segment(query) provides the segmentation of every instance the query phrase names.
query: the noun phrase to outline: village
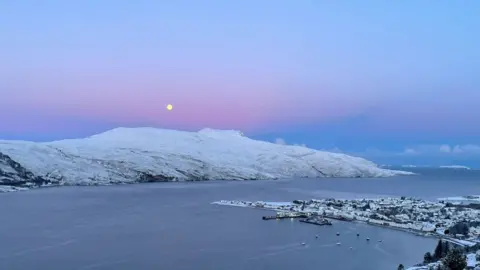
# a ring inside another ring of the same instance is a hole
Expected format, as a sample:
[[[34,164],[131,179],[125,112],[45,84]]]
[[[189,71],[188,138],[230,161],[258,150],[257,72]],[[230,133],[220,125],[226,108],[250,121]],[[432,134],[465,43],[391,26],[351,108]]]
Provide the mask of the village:
[[[480,204],[467,204],[445,200],[427,201],[415,198],[400,197],[400,198],[360,199],[359,200],[333,199],[298,200],[283,203],[259,201],[255,202],[241,201],[218,201],[213,204],[255,208],[277,211],[277,218],[289,217],[293,218],[318,217],[329,219],[358,222],[409,232],[424,236],[437,237],[456,246],[463,247],[466,251],[476,252],[480,246]],[[467,269],[476,269],[477,262],[470,252]],[[435,269],[431,268],[410,268],[413,269]]]

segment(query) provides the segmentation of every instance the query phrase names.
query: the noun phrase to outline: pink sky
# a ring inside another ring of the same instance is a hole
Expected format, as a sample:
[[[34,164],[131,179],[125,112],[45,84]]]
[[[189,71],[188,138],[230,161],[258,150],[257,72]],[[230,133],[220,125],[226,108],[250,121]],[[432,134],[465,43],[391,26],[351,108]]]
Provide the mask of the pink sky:
[[[470,123],[480,117],[477,103],[480,84],[476,70],[480,70],[480,38],[476,35],[478,22],[474,7],[468,8],[451,5],[404,4],[378,3],[365,5],[305,1],[300,3],[265,1],[216,2],[209,5],[192,2],[189,7],[173,2],[118,3],[113,1],[72,3],[59,2],[55,5],[25,4],[10,1],[0,4],[0,31],[5,41],[0,52],[0,132],[24,132],[53,133],[74,128],[81,130],[97,130],[118,125],[150,125],[167,128],[198,129],[205,127],[242,130],[252,133],[271,132],[301,126],[316,126],[361,116],[370,119],[364,127],[373,132],[450,132],[457,129],[459,134],[478,134],[480,130]],[[167,103],[175,105],[172,113],[164,110]],[[407,21],[404,14],[411,14]]]

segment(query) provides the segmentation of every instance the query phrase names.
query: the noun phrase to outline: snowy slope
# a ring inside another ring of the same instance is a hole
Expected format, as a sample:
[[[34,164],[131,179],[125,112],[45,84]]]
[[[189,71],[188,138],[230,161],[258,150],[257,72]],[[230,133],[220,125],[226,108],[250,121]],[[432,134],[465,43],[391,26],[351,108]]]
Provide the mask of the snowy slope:
[[[460,165],[449,165],[445,166],[441,166],[438,168],[451,169],[456,169],[471,170],[471,168],[469,167],[464,166]]]
[[[375,164],[367,160],[346,155],[313,150],[303,147],[279,145],[266,142],[253,140],[243,136],[240,132],[205,129],[198,132],[187,132],[150,128],[118,128],[86,138],[42,143],[19,141],[0,141],[0,184],[16,186],[67,185],[87,185],[123,183],[192,180],[226,180],[265,179],[299,177],[383,177],[409,173],[378,168]]]

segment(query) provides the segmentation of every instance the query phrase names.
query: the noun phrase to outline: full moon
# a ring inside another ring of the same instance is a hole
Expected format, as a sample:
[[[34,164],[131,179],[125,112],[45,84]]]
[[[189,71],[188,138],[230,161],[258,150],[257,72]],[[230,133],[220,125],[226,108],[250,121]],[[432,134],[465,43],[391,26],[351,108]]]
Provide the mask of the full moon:
[[[168,110],[171,111],[173,109],[173,105],[169,104],[166,106],[167,111]]]

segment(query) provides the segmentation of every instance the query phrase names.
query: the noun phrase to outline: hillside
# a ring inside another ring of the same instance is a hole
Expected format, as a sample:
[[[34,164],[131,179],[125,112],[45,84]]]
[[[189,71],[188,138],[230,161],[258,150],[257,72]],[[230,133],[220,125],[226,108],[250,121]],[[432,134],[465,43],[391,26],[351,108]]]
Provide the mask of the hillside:
[[[251,180],[302,177],[384,177],[409,173],[378,168],[375,164],[364,159],[341,154],[319,151],[297,146],[288,146],[253,140],[243,136],[240,132],[205,129],[198,132],[188,132],[150,128],[118,128],[86,138],[40,143],[21,141],[0,141],[0,185],[5,190],[23,187],[31,187],[49,185],[99,185],[121,183],[176,181],[221,180]]]

